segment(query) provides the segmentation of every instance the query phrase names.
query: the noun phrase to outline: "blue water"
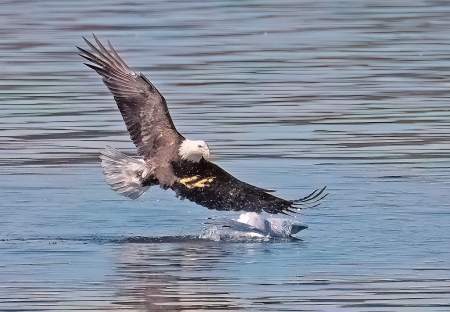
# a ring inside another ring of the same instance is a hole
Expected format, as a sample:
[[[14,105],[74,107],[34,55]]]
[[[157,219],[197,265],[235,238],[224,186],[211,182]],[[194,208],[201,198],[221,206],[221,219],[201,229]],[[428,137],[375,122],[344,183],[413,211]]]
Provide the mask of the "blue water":
[[[0,13],[0,230],[0,311],[218,311],[450,311],[450,199],[449,184],[450,130],[449,81],[450,4],[427,1],[378,3],[366,1],[252,1],[245,2],[113,1],[103,2],[3,1]],[[208,218],[236,218],[239,214],[207,210],[188,201],[179,201],[172,192],[154,188],[136,202],[116,195],[104,181],[98,154],[106,144],[133,155],[135,151],[111,95],[96,73],[84,66],[74,46],[86,47],[81,35],[90,39],[93,31],[103,42],[108,38],[130,66],[146,75],[166,98],[176,128],[188,138],[205,140],[211,148],[212,161],[240,179],[263,188],[277,189],[278,196],[293,200],[327,184],[329,195],[318,208],[302,210],[295,218],[309,226],[291,239],[259,240],[203,239]]]

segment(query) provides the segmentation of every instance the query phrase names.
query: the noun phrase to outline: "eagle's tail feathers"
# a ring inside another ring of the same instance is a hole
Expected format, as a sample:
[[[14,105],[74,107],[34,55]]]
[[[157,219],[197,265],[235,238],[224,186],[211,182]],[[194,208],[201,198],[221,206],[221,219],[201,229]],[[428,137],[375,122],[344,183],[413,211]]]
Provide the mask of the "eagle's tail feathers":
[[[135,158],[128,156],[109,146],[107,146],[101,153],[100,158],[102,162],[103,171],[105,175],[106,182],[110,185],[110,187],[120,195],[135,199],[139,198],[142,194],[148,190],[149,186],[142,186],[142,174],[146,169],[144,160]]]

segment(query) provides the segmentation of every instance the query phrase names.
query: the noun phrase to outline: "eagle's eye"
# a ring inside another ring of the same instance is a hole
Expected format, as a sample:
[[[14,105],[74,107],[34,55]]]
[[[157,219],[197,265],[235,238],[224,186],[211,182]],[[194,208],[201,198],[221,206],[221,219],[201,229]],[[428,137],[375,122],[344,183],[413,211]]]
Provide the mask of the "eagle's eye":
[[[198,145],[198,148],[202,148],[202,145]]]

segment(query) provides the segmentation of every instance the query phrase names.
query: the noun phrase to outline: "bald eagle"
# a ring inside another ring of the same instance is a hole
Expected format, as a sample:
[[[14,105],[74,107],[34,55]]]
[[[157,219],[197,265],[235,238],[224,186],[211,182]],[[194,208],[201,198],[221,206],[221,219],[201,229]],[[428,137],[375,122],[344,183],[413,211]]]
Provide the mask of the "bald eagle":
[[[114,191],[135,200],[151,187],[158,185],[166,190],[171,189],[182,199],[187,199],[209,209],[255,212],[259,213],[263,211],[273,214],[293,212],[297,209],[316,203],[322,199],[325,188],[318,190],[303,198],[295,200],[285,200],[268,193],[272,190],[267,190],[242,182],[206,159],[210,156],[209,146],[203,141],[195,141],[187,139],[177,131],[170,115],[165,99],[151,82],[141,73],[137,74],[125,63],[108,41],[109,50],[94,36],[98,48],[83,37],[92,52],[78,47],[78,54],[90,62],[84,64],[97,72],[114,97],[131,138],[137,149],[137,157],[130,157],[108,146],[101,154],[102,165],[107,182]]]

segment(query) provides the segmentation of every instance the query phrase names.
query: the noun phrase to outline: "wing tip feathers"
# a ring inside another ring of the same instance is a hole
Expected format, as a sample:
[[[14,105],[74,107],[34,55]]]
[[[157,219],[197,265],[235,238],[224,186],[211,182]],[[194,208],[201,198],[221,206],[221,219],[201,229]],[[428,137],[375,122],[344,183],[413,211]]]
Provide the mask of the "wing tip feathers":
[[[93,34],[94,39],[98,46],[98,47],[91,43],[88,39],[83,36],[82,37],[86,43],[92,50],[94,53],[89,52],[86,50],[77,46],[76,46],[79,51],[76,52],[81,56],[96,64],[102,66],[103,69],[107,67],[113,70],[121,73],[126,74],[136,75],[136,73],[125,63],[112,46],[109,40],[107,40],[110,50],[109,52],[94,33]],[[103,63],[101,64],[97,64],[97,62]]]

